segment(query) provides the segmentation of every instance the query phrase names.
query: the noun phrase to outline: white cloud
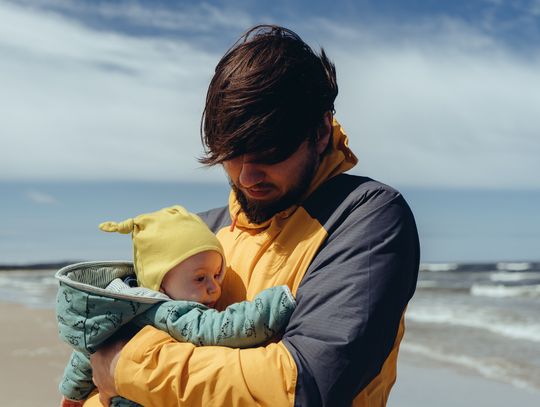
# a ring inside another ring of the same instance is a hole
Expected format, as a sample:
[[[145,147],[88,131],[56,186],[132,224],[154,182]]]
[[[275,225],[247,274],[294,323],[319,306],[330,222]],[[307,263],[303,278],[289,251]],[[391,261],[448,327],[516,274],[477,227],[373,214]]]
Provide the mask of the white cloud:
[[[191,5],[187,2],[180,2],[174,5],[174,10],[159,4],[139,2],[94,2],[90,3],[70,0],[15,0],[18,4],[33,8],[39,8],[43,10],[54,10],[82,17],[87,20],[89,16],[116,22],[127,22],[133,26],[158,29],[161,31],[203,33],[215,30],[224,30],[233,29],[240,32],[244,30],[252,24],[252,20],[249,15],[233,5],[229,7],[225,4],[220,7],[204,2],[195,2]]]
[[[0,151],[0,179],[108,179],[203,180],[223,177],[215,171],[200,171],[194,158],[201,154],[199,123],[207,85],[220,55],[211,53],[188,39],[147,38],[94,30],[53,13],[0,3],[0,108],[3,114],[0,126],[3,147]],[[375,19],[357,26],[340,24],[320,18],[289,24],[313,44],[321,43],[336,62],[340,87],[337,116],[351,137],[351,144],[361,160],[356,172],[401,185],[423,185],[485,187],[540,187],[540,121],[537,114],[540,103],[540,53],[535,49],[527,59],[511,52],[492,38],[457,20],[443,18],[391,25]],[[225,27],[230,19],[236,35],[250,18],[244,14],[234,21],[234,10],[223,13],[213,7],[209,23]],[[156,26],[192,18],[193,23],[201,20],[204,10],[200,8],[191,15],[166,16],[155,11]],[[138,7],[130,12],[134,21],[144,21],[147,10]]]
[[[540,103],[540,55],[538,51],[527,59],[508,51],[488,37],[458,22],[443,20],[410,28],[403,27],[401,32],[388,38],[383,31],[389,27],[365,27],[345,36],[335,35],[326,47],[336,62],[340,87],[336,114],[350,135],[352,147],[361,159],[356,172],[367,174],[393,184],[408,185],[498,188],[503,187],[523,188],[540,186],[540,120],[538,114]]]
[[[55,204],[58,202],[57,201],[52,195],[35,190],[30,190],[26,192],[26,197],[32,201],[32,202],[40,204]]]
[[[119,34],[94,31],[54,14],[2,4],[0,8],[0,55],[0,106],[3,113],[0,129],[3,147],[0,151],[0,177],[7,179],[27,178],[62,179],[175,179],[194,176],[207,177],[207,173],[199,171],[194,157],[200,155],[199,124],[207,84],[218,58],[185,42],[162,39],[135,38]]]

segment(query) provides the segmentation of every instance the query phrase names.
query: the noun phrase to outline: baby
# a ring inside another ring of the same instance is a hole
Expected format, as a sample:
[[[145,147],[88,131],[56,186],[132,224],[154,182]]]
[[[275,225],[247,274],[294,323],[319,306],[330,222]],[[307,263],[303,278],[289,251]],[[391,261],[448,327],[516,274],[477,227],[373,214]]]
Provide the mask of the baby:
[[[250,302],[234,303],[221,312],[213,309],[221,294],[221,286],[226,269],[223,250],[219,241],[200,218],[179,206],[174,206],[118,223],[105,221],[99,228],[108,232],[132,233],[135,281],[125,262],[89,262],[69,266],[56,273],[60,283],[57,310],[61,338],[73,346],[75,350],[65,370],[60,390],[63,395],[62,406],[82,406],[86,398],[94,389],[89,357],[98,347],[126,325],[137,330],[146,325],[153,325],[167,332],[178,341],[190,342],[198,346],[211,345],[234,347],[249,347],[263,345],[283,329],[295,307],[295,302],[287,286],[279,286],[262,291]],[[113,399],[112,406],[136,406],[133,402],[118,397]]]

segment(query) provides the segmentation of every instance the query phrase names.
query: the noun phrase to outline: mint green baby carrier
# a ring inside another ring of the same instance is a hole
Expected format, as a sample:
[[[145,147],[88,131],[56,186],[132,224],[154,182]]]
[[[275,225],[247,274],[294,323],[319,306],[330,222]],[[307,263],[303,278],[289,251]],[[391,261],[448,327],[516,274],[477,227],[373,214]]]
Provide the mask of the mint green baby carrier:
[[[199,303],[188,301],[175,301],[161,293],[141,287],[115,289],[115,282],[134,275],[133,263],[123,261],[77,263],[63,268],[54,275],[59,281],[56,309],[60,338],[75,350],[66,368],[60,390],[69,399],[84,400],[94,388],[88,356],[107,342],[119,336],[129,337],[146,325],[151,325],[170,334],[176,340],[202,346],[222,346],[243,348],[263,345],[282,331],[286,325],[295,307],[295,301],[287,286],[278,286],[262,291],[251,302],[245,301],[231,305],[221,312]],[[117,397],[112,402],[112,406],[137,406],[133,402]]]

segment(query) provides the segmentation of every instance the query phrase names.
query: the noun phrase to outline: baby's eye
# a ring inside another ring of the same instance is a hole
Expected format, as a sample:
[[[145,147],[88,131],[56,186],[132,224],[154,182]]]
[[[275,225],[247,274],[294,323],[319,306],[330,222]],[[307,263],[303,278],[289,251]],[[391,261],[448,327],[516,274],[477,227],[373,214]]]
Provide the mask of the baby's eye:
[[[197,282],[203,282],[205,278],[204,276],[200,276],[195,279]]]
[[[215,275],[214,278],[216,279],[220,279],[221,275],[221,273],[219,273]]]

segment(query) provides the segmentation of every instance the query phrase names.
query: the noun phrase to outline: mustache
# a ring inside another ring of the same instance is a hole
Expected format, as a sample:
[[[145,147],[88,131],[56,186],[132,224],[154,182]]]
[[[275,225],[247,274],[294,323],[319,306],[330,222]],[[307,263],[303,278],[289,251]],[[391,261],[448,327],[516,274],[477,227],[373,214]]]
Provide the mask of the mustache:
[[[243,189],[264,188],[275,188],[275,185],[272,183],[264,182],[258,183],[250,187],[246,187],[244,186],[240,183],[236,184],[229,176],[228,178],[228,182],[232,189],[236,191]]]
[[[275,187],[274,184],[270,183],[266,183],[262,182],[249,187],[242,186],[240,183],[240,187],[246,189],[258,189],[258,188],[262,189],[273,188]]]

